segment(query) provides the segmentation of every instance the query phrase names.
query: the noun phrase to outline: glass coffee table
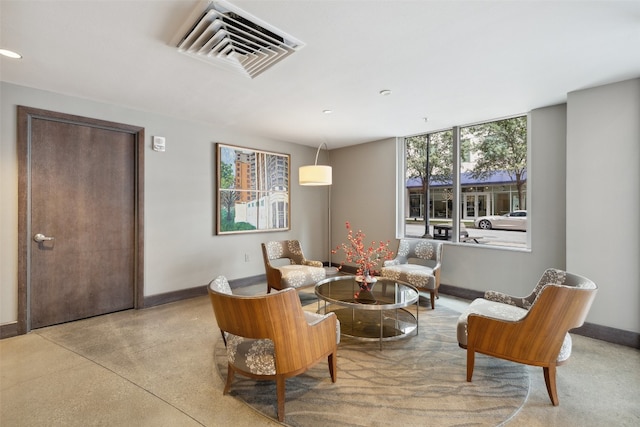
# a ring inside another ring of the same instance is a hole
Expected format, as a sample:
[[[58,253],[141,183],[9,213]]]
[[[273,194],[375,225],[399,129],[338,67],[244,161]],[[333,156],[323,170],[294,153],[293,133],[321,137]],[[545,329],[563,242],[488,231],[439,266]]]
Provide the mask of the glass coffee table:
[[[329,312],[335,312],[340,322],[341,334],[359,340],[379,341],[381,350],[383,341],[396,340],[407,336],[413,332],[418,333],[418,325],[419,295],[417,289],[408,283],[384,278],[378,278],[369,291],[361,291],[360,285],[355,276],[338,276],[325,279],[317,283],[315,287],[315,293],[318,298],[318,312],[325,314]],[[415,316],[408,308],[415,305]]]

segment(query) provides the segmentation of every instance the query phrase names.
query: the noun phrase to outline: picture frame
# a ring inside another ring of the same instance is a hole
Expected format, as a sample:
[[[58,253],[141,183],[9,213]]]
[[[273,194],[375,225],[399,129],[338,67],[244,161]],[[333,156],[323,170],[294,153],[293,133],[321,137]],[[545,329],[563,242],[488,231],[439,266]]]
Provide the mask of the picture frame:
[[[216,187],[217,191],[216,216],[216,235],[241,233],[283,231],[290,230],[290,155],[220,143],[216,143]]]

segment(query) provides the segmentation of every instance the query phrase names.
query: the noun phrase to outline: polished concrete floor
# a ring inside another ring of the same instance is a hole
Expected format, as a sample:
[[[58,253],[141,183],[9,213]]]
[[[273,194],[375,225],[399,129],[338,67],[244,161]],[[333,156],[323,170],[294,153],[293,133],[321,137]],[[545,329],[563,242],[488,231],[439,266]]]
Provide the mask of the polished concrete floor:
[[[138,311],[132,310],[36,330],[26,335],[0,340],[0,426],[270,426],[278,423],[261,415],[232,397],[222,395],[223,384],[213,365],[212,348],[219,335],[207,296]],[[545,387],[541,368],[530,367],[530,394],[520,411],[504,425],[514,426],[640,426],[640,351],[574,335],[574,351],[569,363],[558,369],[559,407],[551,406]],[[461,311],[469,302],[442,295],[436,304]],[[236,293],[264,292],[263,286],[243,288]],[[375,426],[393,426],[393,420],[377,420]],[[430,425],[427,413],[424,426]]]

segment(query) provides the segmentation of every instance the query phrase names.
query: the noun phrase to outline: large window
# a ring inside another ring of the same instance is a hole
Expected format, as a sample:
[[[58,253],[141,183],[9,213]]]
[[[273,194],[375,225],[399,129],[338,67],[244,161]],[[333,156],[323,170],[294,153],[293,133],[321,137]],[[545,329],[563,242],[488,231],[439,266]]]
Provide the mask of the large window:
[[[527,189],[527,116],[518,117],[460,127],[404,138],[404,202],[402,208],[404,235],[408,237],[435,237],[468,244],[528,248]]]

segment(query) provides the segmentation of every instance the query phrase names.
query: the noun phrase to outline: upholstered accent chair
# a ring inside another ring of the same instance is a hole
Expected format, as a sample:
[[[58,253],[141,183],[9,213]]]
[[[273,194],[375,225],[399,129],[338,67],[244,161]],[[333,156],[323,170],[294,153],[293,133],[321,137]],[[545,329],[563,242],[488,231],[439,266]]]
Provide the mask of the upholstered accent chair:
[[[321,261],[307,260],[304,255],[302,249],[298,240],[285,240],[283,241],[270,241],[262,244],[262,250],[267,280],[267,293],[271,293],[271,289],[281,290],[287,288],[300,288],[313,285],[326,277],[326,272]]]
[[[285,416],[285,378],[299,375],[326,357],[332,382],[337,380],[337,345],[339,341],[339,323],[334,312],[323,315],[306,312],[302,308],[298,294],[293,288],[258,296],[241,296],[233,295],[226,278],[220,275],[210,283],[208,290],[215,317],[222,334],[226,347],[228,365],[226,382],[223,392],[224,396],[229,392],[236,373],[259,380],[276,380],[277,408],[278,420],[282,422]]]
[[[465,348],[467,352],[467,381],[471,382],[473,373],[476,352],[498,358],[529,365],[542,367],[549,396],[554,407],[559,404],[556,383],[556,367],[566,362],[571,355],[572,343],[569,330],[582,326],[597,292],[597,287],[594,282],[584,277],[556,269],[547,269],[530,295],[526,297],[516,297],[493,291],[486,292],[484,298],[475,299],[459,318],[457,326],[457,336],[460,347]]]
[[[438,291],[440,284],[440,276],[443,248],[443,244],[438,241],[427,239],[400,239],[396,257],[392,260],[385,261],[381,270],[381,276],[383,277],[401,281],[408,283],[414,286],[420,291],[429,292],[430,296],[432,309],[435,309],[435,300],[438,296]]]

